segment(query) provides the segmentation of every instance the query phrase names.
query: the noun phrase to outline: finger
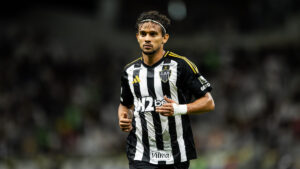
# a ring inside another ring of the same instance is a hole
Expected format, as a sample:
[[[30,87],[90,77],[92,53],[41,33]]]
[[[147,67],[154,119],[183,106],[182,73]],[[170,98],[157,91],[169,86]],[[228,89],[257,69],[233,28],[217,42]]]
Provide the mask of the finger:
[[[121,127],[121,130],[127,132],[131,131],[132,130],[132,126],[131,125],[127,127]]]
[[[119,126],[122,128],[127,128],[131,126],[131,124],[125,123],[119,123]]]
[[[122,119],[124,120],[120,120],[119,123],[123,123],[130,124],[132,123],[132,120],[130,119]]]
[[[172,111],[172,107],[158,107],[157,106],[156,111],[161,111],[159,110],[165,111],[163,110]]]
[[[120,122],[119,125],[122,126],[130,126],[132,124],[130,123],[124,123]]]
[[[161,115],[165,116],[169,116],[173,115],[169,112],[163,112],[159,114],[161,114]]]
[[[129,126],[132,124],[130,123],[124,123],[120,122],[119,125],[120,127],[124,127]]]
[[[174,100],[167,98],[165,95],[164,98],[168,103],[175,103],[175,101],[172,101]]]
[[[122,131],[126,132],[130,132],[132,129],[130,127],[129,129],[125,129]]]
[[[167,113],[171,112],[171,110],[163,109],[159,110],[158,110],[155,112],[162,113]]]
[[[127,120],[127,112],[123,112],[123,118],[126,118]]]
[[[122,131],[128,131],[130,129],[128,128],[121,128]]]
[[[131,128],[129,127],[131,126],[120,126],[120,127],[122,130],[127,129]]]
[[[131,129],[131,126],[127,126],[123,127],[120,126],[121,131],[122,130]]]
[[[161,106],[162,107],[173,107],[173,103],[166,103]]]
[[[132,130],[132,126],[130,126],[127,131],[128,132]]]
[[[127,123],[131,123],[133,121],[130,119],[120,119],[119,123],[120,122]]]
[[[172,108],[173,107],[172,104],[168,103],[159,107],[155,107],[159,109]]]

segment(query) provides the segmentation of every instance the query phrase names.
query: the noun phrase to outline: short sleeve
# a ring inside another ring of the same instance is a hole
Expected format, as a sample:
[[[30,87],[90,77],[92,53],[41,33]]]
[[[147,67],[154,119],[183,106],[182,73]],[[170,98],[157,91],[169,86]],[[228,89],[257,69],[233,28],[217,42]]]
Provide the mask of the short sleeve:
[[[211,91],[212,89],[211,85],[204,77],[204,76],[199,73],[198,69],[195,64],[190,61],[186,59],[182,66],[182,77],[183,87],[187,90],[193,95],[197,98],[199,98],[205,95],[206,93]]]
[[[123,105],[128,107],[132,105],[133,103],[133,96],[130,89],[128,81],[128,76],[126,72],[127,71],[123,71],[121,78],[121,86],[120,99],[120,103],[123,104]]]

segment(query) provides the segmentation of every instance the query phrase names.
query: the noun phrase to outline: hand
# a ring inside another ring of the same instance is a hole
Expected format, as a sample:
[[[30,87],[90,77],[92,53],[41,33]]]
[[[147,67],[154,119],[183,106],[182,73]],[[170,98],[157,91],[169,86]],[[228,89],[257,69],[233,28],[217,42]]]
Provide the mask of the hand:
[[[127,112],[123,112],[121,115],[120,119],[119,120],[119,125],[121,130],[125,132],[130,132],[132,129],[132,119],[129,119],[128,116]]]
[[[157,112],[164,116],[173,116],[174,112],[173,103],[177,104],[176,103],[174,100],[170,99],[165,96],[164,95],[164,100],[168,102],[159,107],[156,107],[156,112]]]

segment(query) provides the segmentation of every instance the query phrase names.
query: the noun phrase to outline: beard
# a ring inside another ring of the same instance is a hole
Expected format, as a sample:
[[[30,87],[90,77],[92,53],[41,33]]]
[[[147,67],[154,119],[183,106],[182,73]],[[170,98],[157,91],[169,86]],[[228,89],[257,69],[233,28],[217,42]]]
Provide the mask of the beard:
[[[142,52],[146,55],[150,56],[155,54],[159,49],[155,50],[149,51],[142,50]]]
[[[143,50],[142,51],[144,54],[150,56],[148,55],[152,55],[157,52],[154,50],[150,52],[147,52]]]

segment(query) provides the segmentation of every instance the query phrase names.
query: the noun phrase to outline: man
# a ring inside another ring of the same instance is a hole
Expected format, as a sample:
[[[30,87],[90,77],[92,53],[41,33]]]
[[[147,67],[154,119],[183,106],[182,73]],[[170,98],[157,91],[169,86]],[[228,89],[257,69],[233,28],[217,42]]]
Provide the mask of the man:
[[[180,56],[172,52],[163,50],[164,44],[168,42],[169,36],[167,29],[170,24],[170,20],[165,16],[156,11],[149,11],[141,14],[136,23],[137,29],[136,37],[142,52],[142,56],[134,61],[125,66],[121,80],[121,92],[120,103],[118,111],[119,119],[119,125],[122,131],[129,132],[127,140],[127,156],[129,160],[129,166],[131,169],[162,168],[178,168],[183,169],[189,167],[189,160],[196,158],[196,151],[194,145],[193,137],[188,115],[206,112],[210,111],[214,109],[214,102],[210,93],[211,87],[204,77],[200,75],[196,66],[190,61],[186,57]],[[191,100],[194,95],[194,101]],[[133,111],[133,114],[129,113]]]

